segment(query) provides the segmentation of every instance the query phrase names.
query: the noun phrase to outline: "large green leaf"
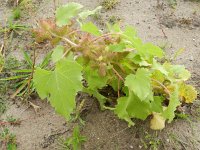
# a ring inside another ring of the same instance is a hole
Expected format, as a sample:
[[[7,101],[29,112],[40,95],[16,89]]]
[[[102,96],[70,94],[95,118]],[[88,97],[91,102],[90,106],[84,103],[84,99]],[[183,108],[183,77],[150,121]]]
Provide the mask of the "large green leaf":
[[[48,71],[43,69],[37,68],[34,74],[33,78],[34,84],[39,95],[42,99],[46,98],[46,96],[49,100],[52,106],[55,107],[55,110],[62,115],[67,119],[70,119],[70,115],[75,107],[75,97],[78,91],[82,90],[82,85],[81,81],[82,79],[82,75],[81,70],[82,72],[82,67],[76,62],[72,60],[62,59],[61,60],[57,62],[56,67],[54,71]]]
[[[125,84],[129,89],[130,90],[134,92],[136,96],[137,95],[140,99],[141,101],[146,100],[149,95],[152,94],[152,90],[150,82],[151,81],[150,78],[150,74],[148,70],[143,68],[139,69],[138,69],[135,75],[133,74],[128,75],[125,80]]]
[[[151,104],[149,102],[141,101],[133,92],[129,91],[129,96],[125,97],[122,97],[117,100],[118,102],[114,111],[118,116],[121,120],[122,119],[126,120],[129,124],[129,125],[133,125],[133,121],[132,123],[131,118],[136,118],[144,120],[148,117],[147,116],[151,114]]]
[[[142,101],[132,92],[130,92],[129,95],[128,100],[127,111],[131,118],[136,118],[144,120],[148,117],[147,116],[151,114],[151,106],[149,102]]]
[[[77,3],[72,2],[70,3],[69,3],[60,7],[56,10],[56,23],[58,26],[62,26],[67,25],[70,23],[70,19],[71,19],[77,15],[78,15],[79,10],[83,7],[82,5]]]

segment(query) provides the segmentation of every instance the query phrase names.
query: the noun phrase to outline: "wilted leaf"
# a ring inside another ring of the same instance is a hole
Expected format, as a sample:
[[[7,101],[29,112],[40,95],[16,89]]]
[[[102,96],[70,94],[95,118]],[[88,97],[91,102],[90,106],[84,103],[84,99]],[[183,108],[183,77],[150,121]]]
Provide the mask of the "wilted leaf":
[[[166,119],[160,114],[162,113],[159,113],[153,112],[153,117],[150,122],[150,128],[154,130],[162,130],[165,126],[165,121]]]
[[[184,102],[188,103],[192,103],[197,97],[197,92],[193,86],[182,83],[179,88],[179,95]]]

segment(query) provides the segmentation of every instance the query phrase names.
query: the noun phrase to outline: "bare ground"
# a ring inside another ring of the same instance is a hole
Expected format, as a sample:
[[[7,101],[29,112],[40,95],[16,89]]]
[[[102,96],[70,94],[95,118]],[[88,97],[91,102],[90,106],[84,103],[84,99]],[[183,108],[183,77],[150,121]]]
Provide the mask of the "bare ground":
[[[186,50],[177,59],[175,63],[184,64],[192,73],[191,83],[198,88],[200,87],[200,30],[200,3],[188,1],[179,0],[175,9],[169,6],[168,0],[160,0],[159,3],[155,0],[122,0],[114,9],[102,12],[102,18],[96,21],[102,25],[105,20],[109,20],[113,16],[120,18],[122,25],[129,24],[135,26],[140,37],[147,42],[151,42],[164,47],[166,52],[170,58],[180,47]],[[126,122],[119,120],[111,111],[100,111],[96,103],[94,102],[93,108],[83,117],[86,123],[81,133],[87,137],[87,142],[83,144],[83,149],[88,150],[127,150],[135,149],[133,150],[144,149],[147,145],[148,149],[153,149],[154,145],[159,149],[174,150],[172,149],[185,150],[196,150],[200,149],[200,117],[199,103],[198,99],[191,109],[191,114],[188,120],[177,119],[172,123],[167,125],[165,129],[161,131],[153,131],[149,129],[149,124],[148,120],[144,122],[136,120],[136,125],[128,129]],[[33,98],[32,102],[42,108],[36,113],[34,109],[25,104],[22,105],[20,101],[9,102],[9,107],[6,113],[0,117],[5,118],[9,115],[22,119],[20,126],[7,126],[12,132],[16,134],[18,146],[18,150],[62,149],[62,146],[60,146],[59,137],[65,137],[71,135],[71,129],[64,119],[55,113],[54,111],[46,101],[41,101]],[[22,23],[31,26],[35,26],[37,20],[53,16],[54,10],[53,0],[42,0],[41,2],[33,1],[35,7],[33,11],[29,11],[23,16]],[[17,56],[20,60],[22,57],[19,48],[30,44],[33,40],[29,33],[24,32],[21,36],[14,36],[10,47],[12,50],[11,54]],[[83,4],[89,8],[94,8],[99,5],[101,1],[95,0],[73,0]],[[5,12],[9,7],[5,5],[5,1],[1,0],[0,7],[0,21],[4,24],[4,19],[8,16]],[[48,51],[49,47],[44,47],[36,51],[41,57]],[[83,95],[90,102],[95,101],[93,98]],[[66,0],[60,1],[59,4],[67,3]]]

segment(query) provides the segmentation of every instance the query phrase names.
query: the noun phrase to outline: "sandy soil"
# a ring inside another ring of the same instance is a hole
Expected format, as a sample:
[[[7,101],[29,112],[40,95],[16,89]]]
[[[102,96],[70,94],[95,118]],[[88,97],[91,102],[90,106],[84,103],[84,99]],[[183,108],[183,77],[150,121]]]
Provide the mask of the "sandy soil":
[[[165,50],[169,57],[182,47],[186,50],[178,57],[176,63],[183,64],[192,72],[192,79],[190,82],[198,88],[200,87],[200,13],[200,3],[188,1],[179,0],[175,9],[169,6],[167,0],[160,0],[159,4],[156,0],[122,0],[114,9],[107,11],[103,10],[101,14],[102,20],[96,21],[101,23],[113,16],[119,17],[123,26],[127,24],[135,26],[140,37],[146,42],[152,42],[161,46],[165,46]],[[90,111],[83,117],[86,123],[81,133],[87,137],[87,142],[83,145],[83,149],[88,150],[132,150],[145,149],[145,142],[149,150],[154,148],[152,143],[150,147],[149,142],[156,143],[156,139],[160,143],[157,149],[174,150],[172,149],[185,150],[200,150],[200,115],[197,111],[199,106],[198,100],[192,107],[191,117],[187,120],[176,119],[173,123],[167,125],[163,131],[151,131],[149,128],[149,121],[143,122],[136,120],[136,126],[128,128],[126,122],[119,120],[111,111],[100,111],[96,103]],[[18,146],[18,150],[38,150],[46,149],[50,150],[57,149],[63,149],[59,145],[58,138],[69,136],[71,133],[69,126],[62,117],[56,115],[54,111],[47,102],[36,99],[31,101],[41,107],[39,112],[35,113],[34,109],[25,104],[21,106],[20,102],[10,103],[9,108],[5,114],[1,118],[11,115],[22,120],[21,126],[7,126],[11,131],[16,134]],[[36,20],[53,16],[54,10],[53,0],[41,0],[41,2],[33,1],[36,8],[25,15],[22,20],[26,25],[35,26]],[[13,37],[12,44],[12,55],[17,55],[19,59],[23,59],[20,54],[19,47],[30,44],[33,39],[25,31],[21,36]],[[73,0],[84,5],[89,8],[94,8],[99,5],[101,1],[97,0]],[[10,8],[5,5],[5,1],[1,0],[0,9],[0,21],[2,25],[5,17],[5,10]],[[48,50],[48,48],[38,49],[41,58]],[[58,4],[63,4],[70,1],[64,0],[60,0]],[[89,101],[96,101],[87,96],[86,97]]]

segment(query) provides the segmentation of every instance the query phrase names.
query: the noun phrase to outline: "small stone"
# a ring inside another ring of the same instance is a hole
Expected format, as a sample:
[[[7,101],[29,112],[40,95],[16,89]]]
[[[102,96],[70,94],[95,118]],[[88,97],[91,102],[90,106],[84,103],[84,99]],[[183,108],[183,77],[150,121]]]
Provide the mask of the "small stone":
[[[193,56],[191,56],[189,60],[192,61],[194,60]]]
[[[130,148],[133,149],[133,147],[134,146],[130,145]]]

